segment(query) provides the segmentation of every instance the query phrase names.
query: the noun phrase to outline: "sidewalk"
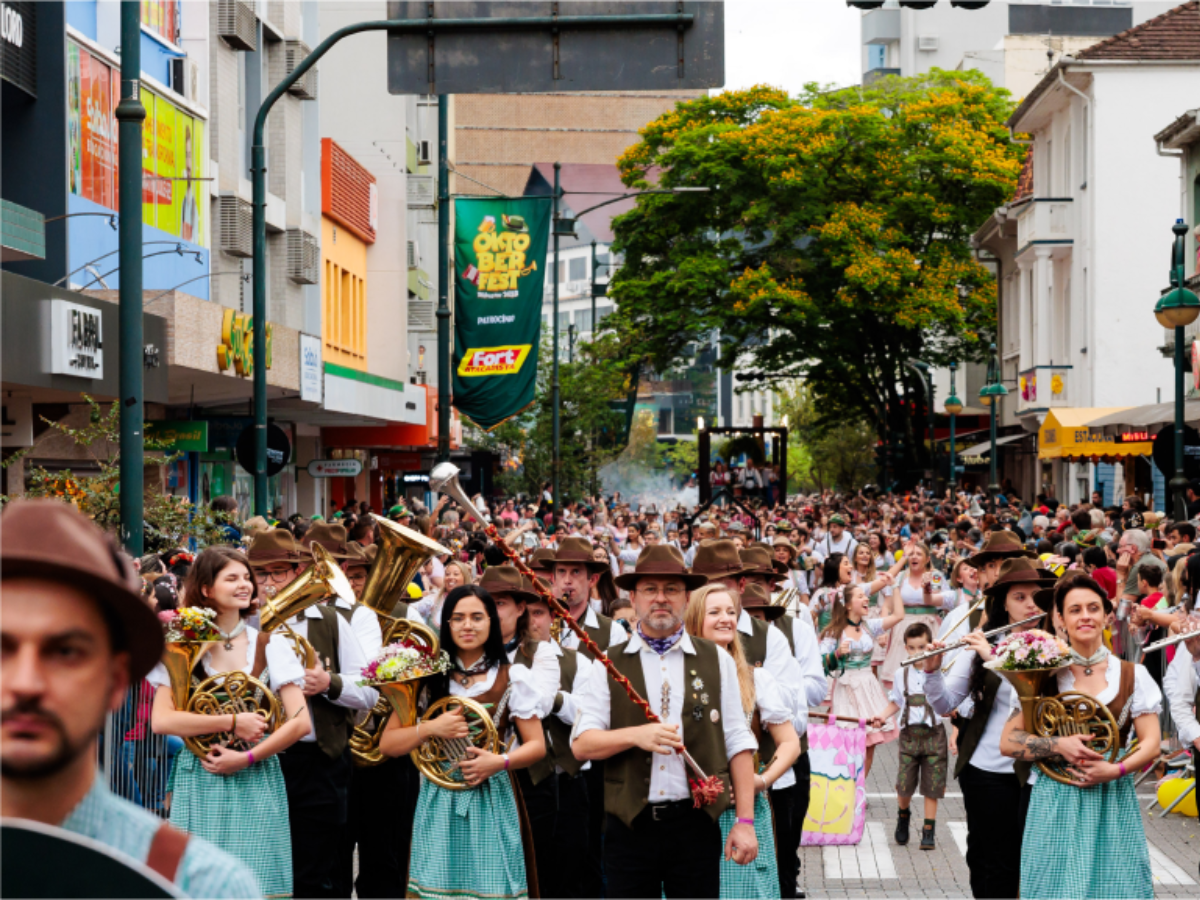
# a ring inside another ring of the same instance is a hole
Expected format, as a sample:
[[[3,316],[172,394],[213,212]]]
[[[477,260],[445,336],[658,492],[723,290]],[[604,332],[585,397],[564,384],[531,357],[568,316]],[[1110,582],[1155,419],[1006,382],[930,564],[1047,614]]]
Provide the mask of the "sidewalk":
[[[897,742],[891,742],[878,749],[867,786],[869,807],[863,841],[857,847],[801,848],[801,886],[809,898],[970,898],[969,874],[965,863],[966,835],[965,813],[957,781],[950,777],[946,799],[939,803],[936,851],[919,850],[922,799],[915,796],[912,835],[907,846],[896,845],[892,836],[896,818],[894,783],[898,760]],[[1159,820],[1156,806],[1151,814],[1142,814],[1149,843],[1157,897],[1200,897],[1200,875],[1196,872],[1200,858],[1200,825],[1195,818],[1172,815]],[[1143,812],[1154,795],[1149,781],[1138,790]]]

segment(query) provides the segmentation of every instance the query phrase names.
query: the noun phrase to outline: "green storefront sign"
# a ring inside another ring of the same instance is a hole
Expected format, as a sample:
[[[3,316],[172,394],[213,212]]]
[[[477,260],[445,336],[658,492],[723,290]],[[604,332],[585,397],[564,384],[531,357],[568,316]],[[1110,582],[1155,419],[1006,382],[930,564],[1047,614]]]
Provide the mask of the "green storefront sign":
[[[168,450],[172,452],[208,452],[208,423],[204,421],[179,421],[163,420],[163,421],[145,421],[145,435],[148,440],[169,442]]]
[[[541,311],[551,207],[550,199],[471,198],[455,200],[455,325],[453,389],[455,408],[480,427],[488,431],[522,411],[534,401],[541,322]]]

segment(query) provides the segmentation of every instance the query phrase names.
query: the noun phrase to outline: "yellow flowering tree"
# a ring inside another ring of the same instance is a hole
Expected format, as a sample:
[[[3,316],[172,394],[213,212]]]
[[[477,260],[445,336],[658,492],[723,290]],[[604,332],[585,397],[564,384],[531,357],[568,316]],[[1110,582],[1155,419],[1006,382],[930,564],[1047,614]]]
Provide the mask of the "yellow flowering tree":
[[[604,324],[615,330],[627,361],[663,371],[719,332],[722,366],[737,366],[742,386],[800,379],[810,384],[825,422],[867,420],[881,438],[891,431],[911,435],[924,416],[922,388],[904,362],[914,356],[935,365],[980,358],[995,327],[994,277],[974,256],[968,238],[1014,191],[1023,156],[1003,125],[1013,106],[1008,95],[977,72],[934,71],[914,78],[888,78],[864,88],[823,91],[812,85],[798,98],[765,86],[688,101],[641,129],[641,139],[618,160],[624,182],[631,188],[708,186],[710,193],[648,194],[615,222],[616,249],[625,259],[610,288],[618,309]]]

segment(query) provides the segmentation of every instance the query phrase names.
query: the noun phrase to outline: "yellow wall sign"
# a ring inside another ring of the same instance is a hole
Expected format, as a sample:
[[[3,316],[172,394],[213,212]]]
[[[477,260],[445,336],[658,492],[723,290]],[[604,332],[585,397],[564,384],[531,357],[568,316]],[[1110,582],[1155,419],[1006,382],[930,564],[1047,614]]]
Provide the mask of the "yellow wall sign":
[[[244,315],[231,309],[226,309],[223,316],[221,342],[217,349],[218,367],[222,372],[232,367],[239,377],[249,377],[253,371],[253,317]],[[266,325],[266,369],[272,368],[273,325],[269,321]]]
[[[459,377],[474,377],[488,375],[506,375],[519,373],[528,355],[532,345],[518,345],[469,349],[463,355],[457,370]]]

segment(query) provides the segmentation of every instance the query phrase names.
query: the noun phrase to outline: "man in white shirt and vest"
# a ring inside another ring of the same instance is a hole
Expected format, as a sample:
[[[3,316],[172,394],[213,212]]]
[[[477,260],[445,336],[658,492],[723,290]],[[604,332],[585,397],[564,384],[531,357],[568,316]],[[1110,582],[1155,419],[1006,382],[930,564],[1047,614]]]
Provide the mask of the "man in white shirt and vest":
[[[660,719],[652,723],[601,665],[591,668],[571,742],[574,755],[582,760],[604,760],[606,827],[604,851],[608,898],[697,897],[719,897],[721,854],[741,865],[751,864],[759,851],[754,829],[753,753],[758,746],[742,712],[736,667],[732,658],[708,641],[687,635],[682,622],[690,591],[705,584],[708,578],[688,573],[676,548],[661,544],[642,553],[635,571],[618,577],[618,586],[629,591],[639,622],[634,636],[610,655],[617,668]],[[716,802],[696,808],[689,787],[690,771],[681,753],[685,748],[707,775],[720,777],[725,787]],[[732,802],[738,818],[723,849],[718,817]]]

